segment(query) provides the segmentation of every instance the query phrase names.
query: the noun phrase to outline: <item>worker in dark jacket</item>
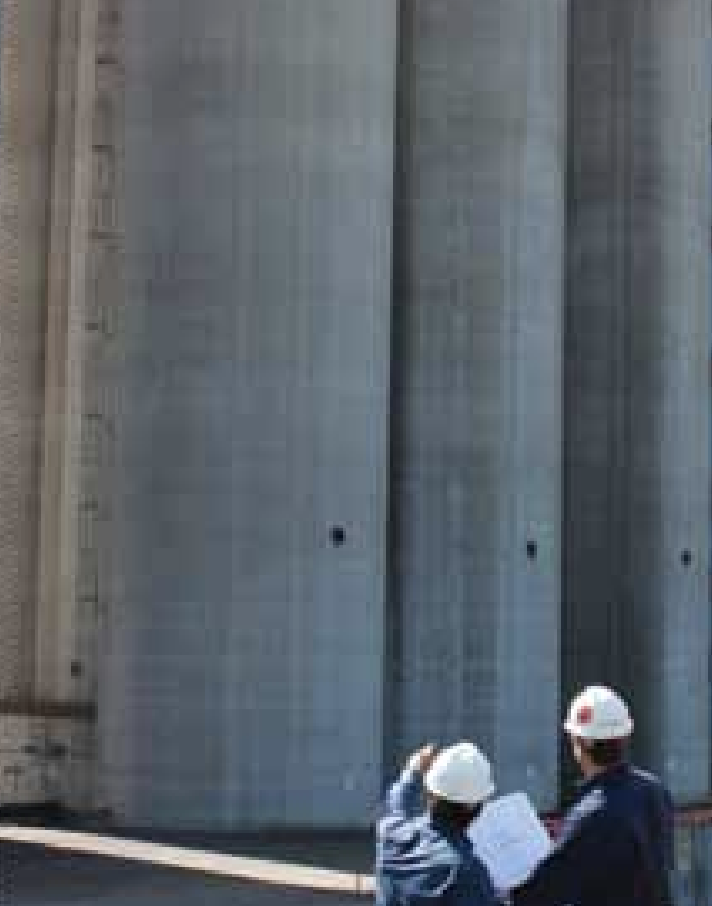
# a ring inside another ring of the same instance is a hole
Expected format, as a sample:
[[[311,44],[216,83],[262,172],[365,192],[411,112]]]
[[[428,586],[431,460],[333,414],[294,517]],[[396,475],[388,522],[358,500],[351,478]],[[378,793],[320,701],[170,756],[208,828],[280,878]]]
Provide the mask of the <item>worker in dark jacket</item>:
[[[436,758],[433,747],[423,748],[413,756],[399,779],[389,791],[388,814],[379,822],[376,873],[376,903],[380,906],[416,906],[420,904],[455,906],[495,906],[495,895],[486,869],[473,853],[472,845],[466,833],[468,827],[494,789],[489,762],[473,744],[464,742],[442,751]],[[423,785],[426,793],[427,810],[422,814]]]
[[[564,727],[569,737],[573,754],[583,774],[584,782],[578,800],[565,819],[561,835],[550,856],[542,862],[524,885],[510,893],[515,906],[672,906],[668,871],[672,865],[672,803],[668,793],[656,777],[633,768],[626,760],[627,741],[634,727],[627,706],[614,691],[595,685],[587,689],[573,701]]]

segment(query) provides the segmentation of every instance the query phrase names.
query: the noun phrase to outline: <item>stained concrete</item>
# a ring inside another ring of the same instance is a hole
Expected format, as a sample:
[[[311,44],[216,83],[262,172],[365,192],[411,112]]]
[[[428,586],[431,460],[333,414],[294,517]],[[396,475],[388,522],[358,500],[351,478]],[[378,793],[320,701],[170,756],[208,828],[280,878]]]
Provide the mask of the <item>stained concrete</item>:
[[[709,617],[710,441],[709,321],[710,275],[710,4],[701,0],[617,3],[580,0],[571,7],[569,167],[567,237],[565,464],[565,538],[563,632],[563,687],[567,697],[588,681],[607,681],[618,685],[631,701],[636,721],[636,746],[643,762],[660,771],[681,801],[710,793],[710,630]]]
[[[44,343],[49,242],[50,161],[52,144],[53,39],[57,10],[56,0],[8,0],[3,3],[0,24],[0,582],[0,698],[26,699],[33,693],[35,653],[37,559],[39,536],[39,487],[42,438]]]
[[[418,1],[402,3],[395,261],[392,456],[393,573],[389,617],[391,719],[386,731],[396,759],[427,739],[442,744],[469,735],[494,759],[498,784],[504,789],[524,786],[541,806],[556,802],[559,677],[561,373],[567,4],[556,0],[539,2],[450,0],[442,4]]]

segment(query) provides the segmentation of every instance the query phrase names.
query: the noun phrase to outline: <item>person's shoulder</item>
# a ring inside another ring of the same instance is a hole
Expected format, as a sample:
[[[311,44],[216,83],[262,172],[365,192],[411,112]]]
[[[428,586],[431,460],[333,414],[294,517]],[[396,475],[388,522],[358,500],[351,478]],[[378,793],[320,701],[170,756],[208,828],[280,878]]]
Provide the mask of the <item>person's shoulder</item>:
[[[570,808],[566,816],[563,827],[555,848],[556,850],[565,849],[575,841],[588,840],[605,840],[615,829],[616,820],[615,811],[615,806],[610,804],[606,789],[601,786],[595,786],[583,794],[579,800]]]
[[[620,803],[625,812],[635,811],[648,816],[656,815],[662,820],[670,820],[674,809],[674,803],[671,793],[656,774],[636,767],[629,767],[627,773],[627,779],[621,790]]]
[[[661,779],[655,773],[633,766],[629,767],[629,775],[634,783],[661,798],[670,799],[670,794]]]
[[[658,776],[652,772],[633,765],[628,766],[628,772],[630,776],[642,784],[658,786],[663,786]]]
[[[572,806],[569,817],[572,823],[580,823],[595,818],[599,817],[605,813],[606,801],[606,795],[604,789],[600,786],[595,786],[581,796],[581,798]]]

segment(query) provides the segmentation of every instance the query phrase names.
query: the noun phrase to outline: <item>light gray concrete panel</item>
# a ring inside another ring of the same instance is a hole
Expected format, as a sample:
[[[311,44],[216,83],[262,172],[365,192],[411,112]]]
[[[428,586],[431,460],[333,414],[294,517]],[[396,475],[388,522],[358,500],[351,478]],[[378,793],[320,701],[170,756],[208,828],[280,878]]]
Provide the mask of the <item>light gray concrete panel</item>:
[[[220,826],[256,824],[351,825],[368,822],[381,791],[382,671],[390,318],[392,190],[396,33],[396,0],[207,0],[129,0],[124,4],[125,90],[125,301],[120,321],[110,594],[100,706],[104,783],[120,819],[132,823]]]
[[[488,2],[412,0],[402,4],[396,271],[394,307],[394,420],[392,437],[393,567],[388,633],[391,662],[391,717],[400,738],[390,741],[392,759],[429,738],[440,743],[472,736],[493,758],[501,788],[526,788],[540,805],[552,805],[557,797],[559,674],[561,369],[567,4],[558,0]]]
[[[681,800],[702,796],[709,792],[710,697],[709,676],[709,413],[710,183],[709,127],[710,105],[710,5],[705,0],[605,3],[584,1],[572,4],[570,180],[566,377],[566,578],[564,620],[564,685],[567,693],[595,678],[620,684],[636,710],[638,754],[661,772]]]

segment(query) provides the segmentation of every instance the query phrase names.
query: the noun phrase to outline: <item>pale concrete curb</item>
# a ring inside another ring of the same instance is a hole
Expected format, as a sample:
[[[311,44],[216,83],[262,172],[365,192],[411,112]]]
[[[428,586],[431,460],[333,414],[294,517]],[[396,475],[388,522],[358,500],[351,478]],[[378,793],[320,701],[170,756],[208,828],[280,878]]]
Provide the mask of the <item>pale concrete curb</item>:
[[[266,884],[359,895],[372,895],[374,888],[372,876],[274,861],[164,845],[156,843],[83,833],[7,825],[0,827],[0,840],[38,845],[54,850],[147,863],[159,866]]]

